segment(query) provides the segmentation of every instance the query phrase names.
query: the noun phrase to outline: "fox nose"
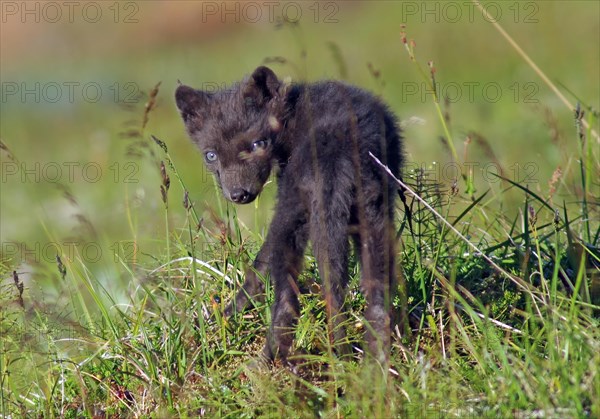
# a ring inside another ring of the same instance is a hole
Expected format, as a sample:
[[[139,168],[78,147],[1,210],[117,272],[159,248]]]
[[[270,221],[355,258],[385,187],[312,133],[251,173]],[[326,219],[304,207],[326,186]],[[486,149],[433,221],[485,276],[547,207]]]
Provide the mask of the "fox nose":
[[[230,197],[233,202],[242,204],[248,202],[250,196],[249,192],[241,188],[233,189],[230,193]]]

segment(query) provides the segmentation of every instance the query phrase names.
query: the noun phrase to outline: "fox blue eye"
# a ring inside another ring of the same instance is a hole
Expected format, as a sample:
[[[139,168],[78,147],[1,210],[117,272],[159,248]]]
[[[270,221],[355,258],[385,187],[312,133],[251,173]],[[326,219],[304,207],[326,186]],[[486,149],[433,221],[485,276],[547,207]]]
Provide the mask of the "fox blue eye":
[[[267,140],[266,140],[263,139],[255,141],[252,145],[252,151],[256,151],[259,149],[265,149],[267,146]]]
[[[216,152],[210,151],[205,154],[205,157],[208,162],[213,162],[217,160],[217,154],[215,153]]]

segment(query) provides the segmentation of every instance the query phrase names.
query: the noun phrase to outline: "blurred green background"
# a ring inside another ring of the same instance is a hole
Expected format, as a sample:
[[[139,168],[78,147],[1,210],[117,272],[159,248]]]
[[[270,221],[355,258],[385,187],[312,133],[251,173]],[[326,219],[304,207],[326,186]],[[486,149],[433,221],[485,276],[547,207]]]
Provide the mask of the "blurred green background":
[[[41,271],[38,283],[28,282],[30,289],[44,288],[46,293],[59,293],[60,288],[44,287],[48,280],[57,279],[55,252],[70,260],[82,258],[111,289],[123,286],[114,277],[114,252],[128,258],[130,243],[136,242],[136,262],[144,263],[165,252],[165,217],[159,189],[161,151],[148,139],[151,133],[164,141],[199,213],[209,223],[213,209],[225,204],[203,166],[201,157],[187,139],[172,97],[178,80],[197,87],[214,88],[240,79],[267,61],[279,75],[296,81],[340,78],[381,95],[404,122],[409,167],[425,167],[431,176],[447,187],[456,176],[447,151],[439,139],[443,131],[430,93],[402,44],[401,31],[414,40],[417,59],[425,67],[433,60],[441,93],[449,98],[450,126],[460,158],[472,168],[478,192],[483,192],[491,180],[499,192],[501,185],[488,173],[501,164],[507,177],[525,183],[543,196],[548,196],[548,183],[557,167],[567,174],[572,173],[578,144],[572,112],[566,108],[474,5],[466,1],[450,2],[221,2],[168,1],[128,2],[3,2],[2,9],[0,63],[2,88],[0,136],[4,147],[0,155],[2,164],[0,224],[2,259],[28,278]],[[600,108],[599,2],[583,1],[483,2],[485,7],[537,64],[574,104],[577,98],[596,109]],[[268,224],[275,184],[270,184],[260,202],[237,210],[242,221],[253,231],[262,231]],[[171,172],[169,226],[176,230],[186,225],[182,191]],[[159,93],[141,139],[126,134],[140,129],[149,92],[160,81]],[[559,185],[558,202],[575,199],[567,178]],[[484,145],[462,145],[470,131],[485,137]],[[506,212],[514,211],[522,196],[506,200]]]

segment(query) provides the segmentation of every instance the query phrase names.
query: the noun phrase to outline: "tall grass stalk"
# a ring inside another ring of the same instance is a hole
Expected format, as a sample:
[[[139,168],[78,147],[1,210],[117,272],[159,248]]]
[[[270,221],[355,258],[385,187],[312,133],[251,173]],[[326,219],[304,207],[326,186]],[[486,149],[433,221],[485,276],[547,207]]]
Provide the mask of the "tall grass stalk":
[[[563,94],[558,88],[537,65],[512,37],[506,31],[494,17],[490,15],[484,6],[477,0],[471,0],[479,9],[487,22],[491,23],[494,27],[518,54],[534,71],[542,80],[556,95],[565,106],[572,112],[575,108],[575,107]],[[598,134],[587,121],[582,120],[582,123],[589,132],[590,136],[593,136],[600,144],[600,137]]]

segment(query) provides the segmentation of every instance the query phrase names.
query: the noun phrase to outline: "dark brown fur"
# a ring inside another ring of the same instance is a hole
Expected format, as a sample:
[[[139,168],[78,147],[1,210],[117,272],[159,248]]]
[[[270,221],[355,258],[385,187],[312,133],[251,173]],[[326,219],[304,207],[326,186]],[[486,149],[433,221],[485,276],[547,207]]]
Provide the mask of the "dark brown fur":
[[[335,81],[290,85],[283,84],[269,68],[259,66],[250,77],[230,88],[211,93],[180,86],[176,92],[176,101],[189,135],[202,151],[208,168],[214,173],[226,198],[238,203],[249,203],[257,197],[274,166],[278,168],[278,189],[276,209],[266,240],[254,262],[254,269],[247,273],[244,285],[225,312],[230,315],[245,309],[253,300],[263,298],[264,286],[255,273],[266,274],[270,270],[275,296],[265,354],[270,360],[279,357],[284,360],[289,356],[299,311],[297,278],[301,271],[306,245],[310,239],[318,263],[329,322],[330,338],[340,355],[350,352],[345,337],[344,301],[348,278],[349,237],[353,238],[361,263],[361,287],[368,304],[365,313],[368,349],[380,362],[386,362],[389,355],[391,319],[391,298],[396,289],[394,255],[394,203],[397,189],[367,154],[371,151],[398,176],[402,160],[402,143],[395,117],[380,100],[364,90]]]

